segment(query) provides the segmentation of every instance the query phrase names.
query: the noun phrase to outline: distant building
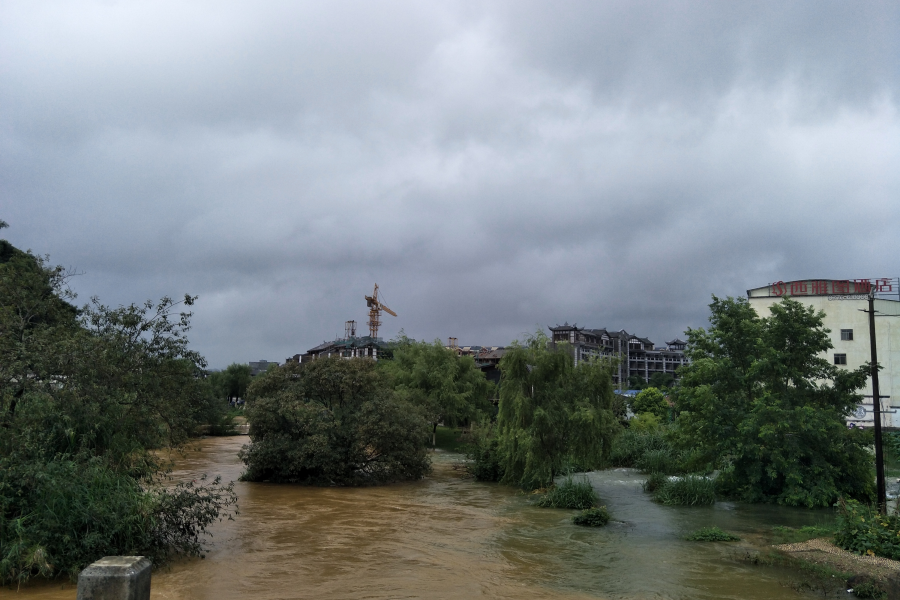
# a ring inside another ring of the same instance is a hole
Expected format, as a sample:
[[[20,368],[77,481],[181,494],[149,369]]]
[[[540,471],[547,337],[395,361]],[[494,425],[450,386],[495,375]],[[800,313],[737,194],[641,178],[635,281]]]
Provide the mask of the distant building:
[[[457,338],[450,337],[445,347],[456,352],[460,356],[471,356],[474,360],[476,364],[485,374],[488,379],[497,383],[500,379],[500,373],[498,366],[501,359],[506,352],[506,348],[501,346],[457,346]]]
[[[651,340],[629,333],[624,330],[616,331],[582,328],[566,323],[561,326],[549,327],[551,334],[551,343],[555,346],[560,343],[569,343],[576,366],[582,360],[602,357],[619,359],[613,378],[615,384],[620,385],[627,382],[630,376],[638,375],[647,382],[654,373],[668,374],[678,379],[677,368],[689,362],[684,352],[687,343],[677,338],[667,342],[665,347],[656,348]]]
[[[251,369],[251,376],[255,376],[262,373],[266,372],[270,366],[279,366],[279,363],[275,362],[270,362],[266,360],[262,360],[255,362],[248,362]]]
[[[285,360],[289,362],[306,363],[321,357],[332,357],[353,358],[364,357],[376,360],[389,349],[390,344],[382,339],[366,336],[354,337],[335,340],[331,342],[324,342],[302,354],[298,354]]]
[[[875,293],[874,307],[877,312],[875,321],[878,361],[883,368],[879,374],[882,419],[885,427],[900,429],[900,396],[894,397],[893,390],[897,389],[900,395],[900,307],[900,288],[897,277],[879,279],[781,281],[746,291],[749,302],[761,318],[769,316],[769,307],[786,296],[824,313],[823,324],[829,330],[833,348],[821,356],[840,368],[854,369],[871,360],[868,312],[868,296],[871,291]],[[848,422],[869,427],[874,424],[872,383],[870,377],[861,392],[863,399]]]

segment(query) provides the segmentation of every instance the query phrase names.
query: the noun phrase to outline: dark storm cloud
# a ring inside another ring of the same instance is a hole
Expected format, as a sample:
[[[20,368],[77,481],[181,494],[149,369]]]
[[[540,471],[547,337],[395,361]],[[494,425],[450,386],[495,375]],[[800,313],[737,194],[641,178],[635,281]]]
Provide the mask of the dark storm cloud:
[[[21,3],[0,8],[0,181],[8,238],[86,272],[73,283],[82,296],[96,294],[113,304],[187,292],[200,294],[192,340],[214,366],[260,358],[280,360],[342,332],[344,319],[366,320],[363,297],[377,280],[399,317],[384,317],[387,337],[401,328],[415,338],[458,336],[461,343],[504,344],[530,330],[563,321],[639,332],[661,342],[704,323],[710,294],[735,294],[776,279],[896,275],[900,134],[897,115],[900,12],[895,3],[637,3],[633,2],[539,3]]]

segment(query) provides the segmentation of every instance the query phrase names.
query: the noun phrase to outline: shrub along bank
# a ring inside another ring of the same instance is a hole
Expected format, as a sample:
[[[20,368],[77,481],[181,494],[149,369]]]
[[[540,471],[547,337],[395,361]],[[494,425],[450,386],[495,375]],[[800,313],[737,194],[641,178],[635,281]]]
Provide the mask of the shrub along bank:
[[[837,546],[862,555],[874,555],[900,561],[900,514],[882,515],[871,507],[852,500],[841,500],[838,504],[837,530],[834,537]]]
[[[0,239],[0,582],[24,581],[33,576],[76,575],[84,566],[106,555],[148,555],[158,564],[173,553],[200,554],[204,530],[236,501],[231,488],[215,482],[208,485],[164,487],[165,468],[150,450],[183,443],[211,413],[210,396],[202,381],[203,358],[189,349],[184,333],[189,329],[190,313],[175,313],[180,303],[168,299],[113,309],[94,301],[78,310],[68,302],[75,297],[67,291],[65,271]],[[184,305],[192,305],[194,298],[185,297]]]

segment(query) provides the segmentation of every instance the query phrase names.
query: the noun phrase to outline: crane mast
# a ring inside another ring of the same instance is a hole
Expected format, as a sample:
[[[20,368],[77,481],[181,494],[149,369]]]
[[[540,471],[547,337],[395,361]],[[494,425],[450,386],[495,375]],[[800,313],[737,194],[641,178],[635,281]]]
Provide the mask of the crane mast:
[[[382,311],[387,313],[396,317],[397,314],[379,301],[378,296],[379,287],[376,282],[372,296],[365,296],[369,309],[369,319],[368,323],[369,327],[370,335],[373,339],[377,339],[378,330],[381,323],[380,317]]]

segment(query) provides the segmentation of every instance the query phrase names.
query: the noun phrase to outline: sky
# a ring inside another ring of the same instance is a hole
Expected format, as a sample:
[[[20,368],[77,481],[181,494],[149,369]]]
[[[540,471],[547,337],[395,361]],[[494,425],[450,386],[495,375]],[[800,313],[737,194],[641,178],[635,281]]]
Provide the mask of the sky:
[[[900,2],[698,2],[366,1],[303,2],[6,0],[0,5],[0,218],[10,224],[3,237],[80,273],[69,281],[82,303],[95,296],[112,307],[167,296],[197,295],[189,338],[213,368],[262,359],[279,361],[343,334],[346,319],[366,330],[366,296],[378,283],[382,299],[398,316],[383,315],[382,338],[457,339],[461,345],[502,345],[562,322],[639,334],[659,344],[706,324],[711,296],[736,296],[776,280],[898,277],[900,267]]]

